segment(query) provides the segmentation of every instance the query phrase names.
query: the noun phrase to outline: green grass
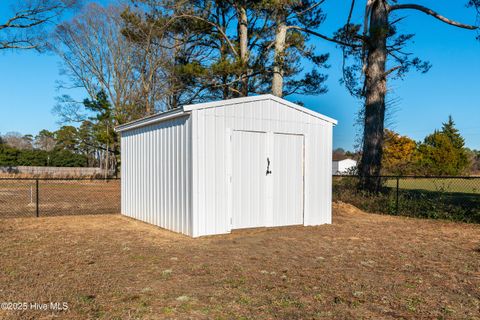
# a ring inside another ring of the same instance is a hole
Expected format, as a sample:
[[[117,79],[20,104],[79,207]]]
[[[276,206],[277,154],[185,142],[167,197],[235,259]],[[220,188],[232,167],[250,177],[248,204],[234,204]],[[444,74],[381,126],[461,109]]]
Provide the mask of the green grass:
[[[456,193],[480,194],[480,179],[451,178],[448,179],[444,178],[400,178],[399,183],[399,188],[405,190],[419,190],[443,192]],[[385,187],[396,188],[396,179],[388,179],[385,183]]]
[[[334,178],[333,185],[333,199],[350,203],[367,212],[390,214],[433,219],[443,219],[475,223],[480,223],[480,179],[456,178],[400,178],[399,182],[398,203],[397,201],[396,178],[386,178],[382,192],[375,194],[370,194],[357,189],[358,179],[353,177]]]

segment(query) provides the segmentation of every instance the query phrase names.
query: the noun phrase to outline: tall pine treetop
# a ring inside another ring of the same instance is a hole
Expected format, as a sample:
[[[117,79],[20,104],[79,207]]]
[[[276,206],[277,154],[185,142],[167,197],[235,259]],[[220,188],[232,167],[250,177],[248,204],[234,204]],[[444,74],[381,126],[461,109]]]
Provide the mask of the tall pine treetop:
[[[442,124],[442,133],[446,135],[450,140],[452,144],[456,149],[460,149],[464,148],[465,144],[465,140],[464,139],[461,135],[459,131],[455,126],[455,124],[451,115],[450,114],[447,122]]]

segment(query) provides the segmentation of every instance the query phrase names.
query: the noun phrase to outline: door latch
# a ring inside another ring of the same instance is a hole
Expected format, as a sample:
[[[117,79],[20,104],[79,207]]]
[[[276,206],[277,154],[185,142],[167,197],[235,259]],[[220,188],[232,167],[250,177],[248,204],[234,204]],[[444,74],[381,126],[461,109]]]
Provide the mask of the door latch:
[[[271,174],[272,174],[272,171],[270,169],[270,160],[267,156],[267,166],[266,175]]]

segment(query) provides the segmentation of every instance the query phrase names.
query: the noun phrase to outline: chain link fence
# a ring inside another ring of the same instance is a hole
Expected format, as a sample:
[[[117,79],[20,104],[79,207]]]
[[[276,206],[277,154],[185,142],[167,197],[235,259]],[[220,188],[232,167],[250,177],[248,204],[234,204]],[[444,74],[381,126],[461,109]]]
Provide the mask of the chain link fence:
[[[358,189],[359,178],[355,176],[333,176],[333,200],[349,203],[367,212],[381,213],[425,218],[444,219],[476,223],[480,223],[480,177],[407,177],[385,176],[381,177],[383,187],[381,192],[377,194],[370,194]]]
[[[15,217],[24,217],[70,215],[101,214],[112,214],[120,212],[120,180],[116,179],[99,180],[85,179],[32,179],[0,178],[0,218]]]
[[[405,177],[385,176],[381,177],[383,184],[382,192],[375,194],[370,194],[358,189],[358,176],[333,176],[333,200],[350,203],[367,212],[390,214],[415,217],[444,219],[468,222],[480,223],[480,177]],[[0,218],[13,217],[23,217],[96,214],[114,214],[120,212],[120,179],[99,180],[83,179],[30,179],[0,178]]]

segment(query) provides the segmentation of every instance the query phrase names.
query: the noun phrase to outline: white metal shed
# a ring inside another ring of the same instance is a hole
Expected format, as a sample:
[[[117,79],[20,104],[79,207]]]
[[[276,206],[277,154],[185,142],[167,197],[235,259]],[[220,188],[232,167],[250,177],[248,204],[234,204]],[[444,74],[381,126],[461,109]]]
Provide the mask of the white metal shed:
[[[338,122],[330,118],[272,95],[262,95],[191,105],[145,118],[117,127],[116,131],[121,133],[121,213],[127,216],[194,237],[217,234],[229,233],[232,229],[294,225],[317,225],[331,223],[332,137],[332,127]]]
[[[333,176],[334,175],[339,175],[351,173],[354,171],[357,166],[357,161],[352,159],[346,158],[345,159],[339,160],[333,160],[332,167]]]

